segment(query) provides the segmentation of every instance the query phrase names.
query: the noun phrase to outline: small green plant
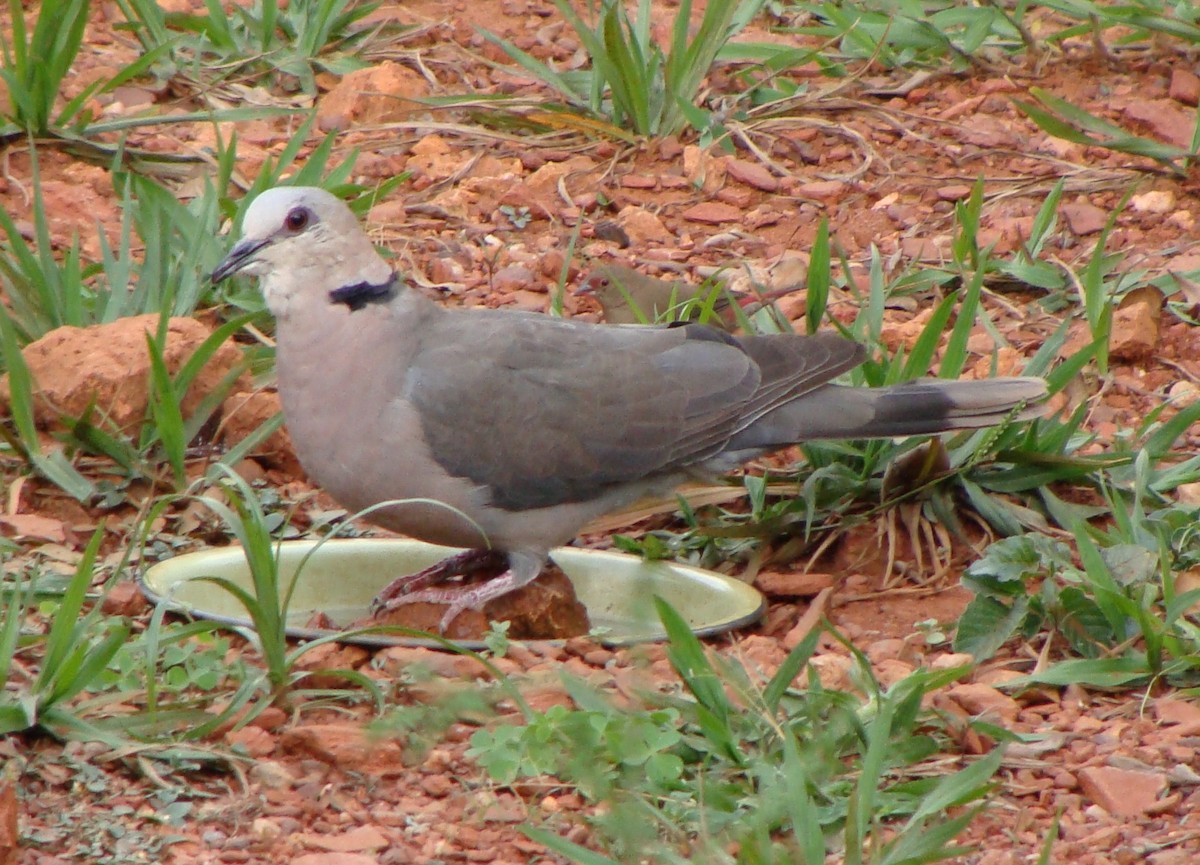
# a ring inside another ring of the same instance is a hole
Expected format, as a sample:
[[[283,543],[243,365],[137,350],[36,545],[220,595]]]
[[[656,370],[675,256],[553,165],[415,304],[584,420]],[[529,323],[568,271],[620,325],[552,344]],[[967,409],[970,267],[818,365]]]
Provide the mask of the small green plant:
[[[1188,164],[1195,155],[1195,148],[1188,149],[1136,135],[1040,88],[1034,87],[1029,91],[1039,104],[1021,100],[1013,100],[1018,109],[1033,120],[1039,128],[1057,138],[1083,145],[1099,147],[1134,156],[1144,156],[1180,175],[1185,174]]]
[[[9,105],[3,113],[8,123],[0,127],[0,139],[7,139],[6,143],[28,136],[43,138],[83,132],[93,120],[85,107],[88,101],[100,92],[113,89],[141,75],[156,58],[150,53],[106,80],[98,80],[56,111],[62,83],[70,71],[81,46],[90,8],[89,0],[51,0],[41,3],[32,31],[27,33],[23,5],[17,0],[9,0],[9,20],[12,28],[10,40],[0,35],[0,51],[3,61],[0,76],[6,86]]]
[[[734,660],[708,654],[677,613],[655,599],[669,637],[668,656],[682,684],[678,694],[644,695],[645,707],[624,711],[583,683],[568,679],[566,686],[578,708],[555,707],[528,717],[525,725],[492,727],[474,734],[469,753],[501,784],[548,775],[578,790],[588,801],[603,805],[592,820],[593,837],[609,855],[588,851],[559,837],[549,826],[525,826],[527,835],[570,860],[586,863],[649,861],[711,863],[825,863],[827,854],[838,850],[846,862],[892,863],[933,862],[963,853],[952,841],[972,820],[1001,760],[999,751],[954,773],[925,776],[918,767],[946,745],[935,718],[921,709],[923,695],[960,674],[918,672],[883,692],[870,678],[862,658],[859,667],[866,698],[825,690],[807,667],[820,632],[815,629],[763,686]]]
[[[288,4],[272,0],[255,0],[254,4],[227,6],[208,0],[205,15],[167,14],[152,0],[117,0],[125,18],[146,51],[157,56],[168,50],[173,62],[165,74],[184,73],[199,86],[208,87],[223,80],[253,74],[270,74],[278,83],[314,96],[317,91],[314,72],[321,71],[342,75],[367,65],[358,56],[384,28],[367,26],[363,22],[380,4],[358,0],[293,0]]]
[[[1125,459],[1102,475],[1102,492],[1108,507],[1086,508],[1052,499],[1061,521],[1071,521],[1076,550],[1063,541],[1032,532],[998,541],[964,574],[964,584],[977,595],[959,621],[954,647],[985,660],[1014,635],[1028,640],[1044,632],[1061,639],[1061,648],[1080,659],[1062,661],[1035,675],[1042,682],[1080,682],[1109,688],[1164,675],[1179,683],[1196,684],[1200,631],[1189,618],[1189,609],[1200,600],[1200,591],[1176,592],[1176,575],[1200,559],[1195,508],[1176,505],[1167,495],[1176,485],[1200,479],[1200,457],[1183,458],[1172,452],[1176,439],[1200,418],[1200,405],[1193,405],[1163,424],[1154,412],[1135,441],[1122,448]],[[1111,515],[1111,527],[1093,526],[1086,520]]]
[[[528,72],[554,89],[571,107],[610,121],[615,128],[631,130],[638,135],[667,136],[689,125],[700,127],[708,122],[703,113],[696,114],[702,86],[720,52],[760,11],[766,0],[710,0],[695,33],[690,32],[692,0],[680,2],[666,51],[651,37],[650,0],[640,0],[633,18],[617,0],[600,0],[599,5],[589,4],[588,20],[580,16],[566,0],[555,0],[555,5],[579,38],[591,61],[591,69],[579,72],[559,72],[500,37],[485,31],[483,36],[499,46]]]
[[[893,68],[948,63],[958,68],[984,61],[990,53],[1035,56],[1070,39],[1089,38],[1099,51],[1106,51],[1106,41],[1119,45],[1148,41],[1156,35],[1174,37],[1191,46],[1200,42],[1200,20],[1191,5],[1162,0],[1143,0],[1128,4],[1097,3],[1092,0],[1048,0],[1044,3],[1009,6],[997,3],[962,4],[947,0],[854,0],[850,2],[806,2],[782,5],[777,14],[785,19],[796,18],[803,22],[786,30],[812,36],[837,47],[837,55],[848,60],[867,61]],[[1031,9],[1050,9],[1058,14],[1028,20]]]
[[[38,728],[61,738],[85,738],[116,744],[122,736],[98,726],[71,703],[84,691],[96,689],[106,669],[131,633],[126,621],[102,618],[98,606],[84,613],[84,605],[93,580],[96,557],[104,534],[103,527],[96,530],[58,604],[44,642],[40,668],[32,680],[0,692],[0,736]],[[23,587],[18,587],[8,598],[0,631],[0,678],[9,683],[18,649],[22,620],[34,596],[36,585],[32,579]]]

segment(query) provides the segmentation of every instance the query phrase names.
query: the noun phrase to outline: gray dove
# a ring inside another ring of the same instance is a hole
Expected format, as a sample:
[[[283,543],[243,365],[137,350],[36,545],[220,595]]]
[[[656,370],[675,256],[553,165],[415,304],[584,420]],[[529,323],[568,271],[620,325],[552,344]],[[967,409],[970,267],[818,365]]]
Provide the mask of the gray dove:
[[[441,625],[537,578],[552,548],[567,543],[588,522],[651,493],[666,493],[689,478],[725,473],[757,457],[805,440],[930,434],[1034,417],[1048,390],[1039,378],[1000,378],[983,381],[919,380],[883,388],[852,388],[830,382],[865,359],[864,348],[835,334],[735,336],[708,326],[653,327],[592,324],[519,311],[446,309],[407,286],[379,255],[345,203],[320,188],[278,187],[261,193],[246,210],[242,237],[212,274],[214,282],[240,272],[256,276],[276,323],[278,387],[286,420],[301,463],[314,481],[352,512],[390,501],[367,517],[382,527],[429,542],[467,548],[436,566],[392,581],[375,600],[386,610],[417,601],[449,604]],[[481,584],[438,586],[451,577],[501,564],[503,573]]]

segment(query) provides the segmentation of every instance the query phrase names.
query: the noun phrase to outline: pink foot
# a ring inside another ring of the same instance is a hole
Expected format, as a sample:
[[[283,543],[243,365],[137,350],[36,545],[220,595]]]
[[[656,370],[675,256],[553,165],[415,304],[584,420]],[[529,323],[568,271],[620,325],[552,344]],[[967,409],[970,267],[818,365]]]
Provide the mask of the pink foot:
[[[398,577],[382,589],[372,602],[372,612],[378,613],[413,601],[411,593],[434,585],[456,576],[465,576],[484,570],[502,570],[507,566],[507,560],[504,554],[493,550],[467,550],[455,554],[435,564],[415,573]]]
[[[461,613],[468,609],[481,609],[487,603],[523,585],[511,570],[506,570],[503,574],[478,585],[441,588],[430,588],[403,595],[390,601],[385,609],[392,609],[407,604],[424,602],[449,605],[439,624],[439,631],[445,633],[451,622]]]

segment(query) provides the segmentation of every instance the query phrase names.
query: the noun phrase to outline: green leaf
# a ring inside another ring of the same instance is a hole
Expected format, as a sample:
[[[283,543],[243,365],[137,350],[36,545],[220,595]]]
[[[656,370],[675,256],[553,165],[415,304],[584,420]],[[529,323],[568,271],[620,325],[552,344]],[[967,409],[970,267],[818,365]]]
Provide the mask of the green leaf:
[[[978,661],[983,661],[994,655],[1004,643],[1020,630],[1029,611],[1029,599],[1024,596],[1016,597],[1008,605],[988,595],[977,595],[968,605],[959,619],[953,644],[955,651],[968,653]]]

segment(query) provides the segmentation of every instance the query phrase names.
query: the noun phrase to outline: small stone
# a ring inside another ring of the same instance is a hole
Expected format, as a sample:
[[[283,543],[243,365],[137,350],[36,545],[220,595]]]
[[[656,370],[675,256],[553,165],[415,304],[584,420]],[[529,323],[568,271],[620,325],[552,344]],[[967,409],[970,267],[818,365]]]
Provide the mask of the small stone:
[[[1154,715],[1161,724],[1168,725],[1177,725],[1200,733],[1200,707],[1189,701],[1171,697],[1163,697],[1156,700],[1153,707]]]
[[[137,584],[131,581],[126,581],[115,584],[105,595],[101,604],[102,611],[107,615],[135,617],[149,608],[149,603],[141,592]]]
[[[1084,236],[1101,231],[1106,224],[1109,214],[1100,208],[1085,201],[1064,204],[1060,207],[1060,211],[1070,230],[1077,236]]]
[[[884,688],[889,688],[911,675],[915,669],[913,665],[896,658],[887,658],[873,665],[875,677]]]
[[[1172,71],[1168,94],[1170,98],[1187,105],[1196,106],[1200,103],[1200,77],[1193,72],[1180,66],[1176,66]]]
[[[940,671],[957,667],[968,667],[976,662],[974,658],[970,653],[945,653],[932,658],[929,665],[932,670]]]
[[[269,789],[282,789],[292,786],[297,779],[290,768],[285,764],[277,761],[257,759],[251,766],[248,773],[251,780]]]
[[[795,195],[804,198],[810,198],[822,201],[831,201],[839,199],[843,196],[847,188],[847,184],[841,181],[816,181],[798,185],[795,190]]]
[[[375,656],[374,665],[388,675],[394,677],[404,674],[431,674],[450,679],[472,679],[489,675],[486,668],[478,662],[467,656],[418,647],[392,646],[379,651]]]
[[[509,292],[528,288],[534,284],[534,275],[531,269],[522,265],[510,265],[497,270],[492,276],[492,287],[498,292]]]
[[[225,733],[225,740],[229,745],[238,749],[253,758],[259,758],[274,752],[276,745],[276,738],[272,733],[250,725]]]
[[[306,753],[321,761],[348,770],[379,774],[403,768],[402,752],[399,743],[390,739],[370,736],[361,725],[350,723],[328,723],[307,725],[290,728],[282,734],[281,743],[288,751]]]
[[[1006,721],[1015,721],[1020,711],[1020,706],[1017,701],[989,685],[974,683],[965,683],[949,688],[948,695],[972,715],[981,716],[990,713]]]
[[[355,853],[380,849],[388,845],[389,841],[378,829],[370,825],[363,825],[341,834],[327,834],[305,833],[295,836],[297,840],[307,846],[340,853]]]
[[[822,590],[833,586],[837,580],[832,574],[796,572],[782,573],[764,571],[755,576],[754,585],[765,594],[772,597],[806,597],[818,594]]]
[[[321,852],[304,854],[290,858],[291,865],[379,865],[378,860],[373,856],[360,853],[336,852]]]
[[[733,179],[741,183],[766,192],[774,192],[778,190],[780,185],[779,179],[760,163],[736,159],[731,159],[726,162],[727,174]]]
[[[944,186],[937,188],[936,193],[938,199],[944,201],[959,201],[968,198],[972,191],[972,187],[964,184],[957,184]]]
[[[346,130],[354,126],[370,125],[404,120],[429,109],[417,100],[428,95],[429,87],[423,76],[405,66],[390,60],[376,66],[351,72],[342,78],[338,84],[320,99],[317,108],[317,120],[319,128],[324,131]]]
[[[737,207],[717,201],[709,201],[697,204],[684,210],[681,215],[685,220],[709,224],[716,224],[739,221],[743,214],[743,210]]]
[[[676,239],[657,215],[641,207],[630,205],[625,207],[617,214],[616,223],[623,231],[626,245],[643,245],[649,243],[669,243]]]
[[[1107,766],[1095,766],[1081,769],[1078,774],[1079,783],[1084,794],[1111,815],[1118,817],[1135,817],[1154,809],[1160,796],[1168,789],[1167,777],[1161,773],[1120,769]]]
[[[1113,313],[1109,350],[1110,357],[1116,360],[1129,361],[1143,360],[1151,355],[1158,349],[1162,303],[1162,296],[1156,288],[1131,293]]]
[[[1142,194],[1133,196],[1129,201],[1134,212],[1160,214],[1170,213],[1175,207],[1177,201],[1175,192],[1170,190],[1153,190]]]
[[[876,641],[867,646],[864,653],[873,664],[878,664],[885,660],[899,659],[906,648],[905,640],[897,638],[889,638]]]
[[[438,774],[423,776],[419,783],[422,790],[428,795],[434,798],[443,798],[449,795],[453,791],[454,786],[450,779],[443,775]]]

